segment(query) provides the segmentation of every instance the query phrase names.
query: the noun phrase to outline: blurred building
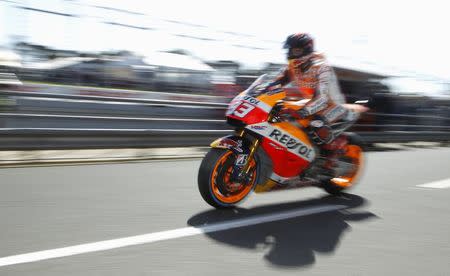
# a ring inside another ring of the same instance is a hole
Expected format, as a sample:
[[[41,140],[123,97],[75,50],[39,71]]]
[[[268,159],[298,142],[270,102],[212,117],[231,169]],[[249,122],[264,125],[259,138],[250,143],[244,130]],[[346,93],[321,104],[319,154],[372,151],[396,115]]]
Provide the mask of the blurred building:
[[[211,94],[231,98],[245,89],[261,74],[269,74],[275,77],[286,64],[268,63],[262,68],[258,69],[243,68],[240,63],[232,60],[203,61],[193,56],[188,52],[182,49],[165,52],[155,52],[145,55],[137,55],[128,51],[114,51],[95,53],[83,53],[49,48],[44,46],[25,43],[18,43],[15,48],[19,55],[11,51],[2,51],[0,57],[0,68],[3,72],[3,81],[21,83],[11,72],[16,72],[21,80],[29,80],[41,82],[100,87],[122,88],[155,91],[179,92],[201,94]],[[392,77],[386,75],[333,65],[342,90],[349,103],[358,100],[369,100],[372,105],[372,111],[379,114],[401,114],[422,115],[433,114],[441,116],[449,116],[448,97],[437,98],[424,94],[421,86],[412,86],[417,90],[402,90],[402,86],[393,86],[389,84]],[[390,124],[411,124],[410,119],[400,117],[396,118],[370,115],[365,117],[366,123]],[[288,93],[297,89],[294,84],[286,86]]]
[[[22,66],[22,61],[20,56],[12,51],[3,49],[0,49],[0,87],[8,87],[22,84],[16,74],[16,73],[21,70]]]
[[[153,86],[156,90],[169,91],[207,93],[213,93],[213,86],[212,81],[213,75],[216,70],[207,64],[200,60],[185,54],[181,54],[164,52],[157,52],[149,55],[142,60],[146,65],[141,65],[140,70],[144,70],[145,66],[149,68],[148,72],[153,78]]]
[[[96,54],[85,53],[67,56],[57,51],[38,47],[39,51],[32,54],[27,49],[28,61],[19,71],[20,77],[25,80],[76,85],[122,88],[131,88],[147,90],[156,90],[163,91],[209,93],[213,91],[211,79],[215,69],[199,60],[184,54],[170,53],[153,53],[146,56],[138,56],[126,51],[114,52],[107,52]]]
[[[206,63],[210,66],[215,70],[212,76],[211,83],[216,94],[221,96],[232,97],[247,87],[238,82],[240,65],[239,63],[234,61],[228,60],[219,60],[217,61],[211,61]],[[252,77],[252,81],[254,80]]]

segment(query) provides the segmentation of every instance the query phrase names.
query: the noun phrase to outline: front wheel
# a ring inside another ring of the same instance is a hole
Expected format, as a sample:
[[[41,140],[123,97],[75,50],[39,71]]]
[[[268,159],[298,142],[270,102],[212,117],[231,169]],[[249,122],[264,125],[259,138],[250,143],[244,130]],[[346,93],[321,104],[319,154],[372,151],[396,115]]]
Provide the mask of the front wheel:
[[[198,177],[198,186],[200,193],[205,201],[212,206],[216,208],[231,208],[248,196],[248,195],[255,187],[257,176],[257,165],[255,160],[250,160],[249,168],[249,172],[245,179],[245,180],[238,181],[234,178],[240,173],[235,171],[240,169],[240,167],[235,165],[237,155],[230,150],[224,149],[212,148],[204,158],[200,166]]]
[[[353,133],[348,133],[348,143],[342,155],[337,158],[337,162],[341,164],[345,169],[339,172],[335,177],[328,180],[322,182],[322,188],[329,193],[335,195],[339,194],[343,191],[352,187],[355,185],[363,170],[365,160],[364,159],[364,151],[363,153],[364,144],[362,140],[358,135]]]

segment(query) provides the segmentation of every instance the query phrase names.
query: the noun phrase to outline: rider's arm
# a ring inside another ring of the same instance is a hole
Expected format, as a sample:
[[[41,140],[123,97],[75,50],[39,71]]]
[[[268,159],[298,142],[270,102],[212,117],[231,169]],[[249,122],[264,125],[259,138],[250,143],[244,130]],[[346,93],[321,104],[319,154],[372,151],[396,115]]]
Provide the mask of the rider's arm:
[[[312,99],[305,105],[301,112],[304,117],[312,115],[324,109],[328,106],[329,98],[329,89],[331,77],[332,71],[331,73],[331,68],[327,65],[321,65],[317,73],[318,84]]]
[[[284,68],[276,78],[270,85],[271,86],[278,86],[276,85],[284,86],[289,83],[291,82],[290,76],[289,73],[288,68]]]

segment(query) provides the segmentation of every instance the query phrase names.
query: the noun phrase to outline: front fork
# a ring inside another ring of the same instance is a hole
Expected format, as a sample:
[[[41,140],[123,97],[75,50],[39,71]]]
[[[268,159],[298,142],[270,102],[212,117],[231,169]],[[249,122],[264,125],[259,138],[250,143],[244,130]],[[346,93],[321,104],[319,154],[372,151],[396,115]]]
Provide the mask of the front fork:
[[[241,171],[241,175],[247,176],[249,172],[250,168],[250,163],[253,158],[256,151],[260,143],[261,139],[262,138],[255,138],[251,146],[250,147],[250,152],[248,156],[247,160],[243,167]],[[282,107],[284,102],[280,101],[275,108],[273,108],[269,115],[267,120],[270,122],[275,118],[275,116]],[[242,129],[236,133],[239,137],[243,138],[245,134],[245,129]]]
[[[257,149],[260,143],[260,139],[256,137],[250,147],[250,151],[246,159],[245,163],[244,163],[240,165],[241,169],[237,170],[237,180],[239,181],[246,180],[246,178],[248,178],[250,172],[251,166],[250,167],[251,162],[253,159]],[[241,129],[237,134],[239,137],[243,138],[245,134],[245,129]]]

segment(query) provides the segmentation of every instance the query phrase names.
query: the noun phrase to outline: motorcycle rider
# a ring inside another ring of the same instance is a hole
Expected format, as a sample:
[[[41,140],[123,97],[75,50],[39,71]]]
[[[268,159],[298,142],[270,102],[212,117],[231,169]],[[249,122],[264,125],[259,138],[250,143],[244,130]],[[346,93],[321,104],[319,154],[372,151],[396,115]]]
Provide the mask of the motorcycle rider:
[[[322,145],[331,143],[335,137],[331,125],[336,122],[345,118],[350,115],[348,110],[342,105],[345,104],[345,97],[341,92],[334,71],[325,59],[324,55],[315,51],[313,38],[308,33],[297,33],[288,36],[284,44],[284,48],[287,49],[287,55],[288,65],[276,79],[265,89],[270,90],[281,88],[291,82],[295,82],[298,87],[298,93],[290,96],[297,98],[306,98],[310,99],[301,109],[297,110],[286,108],[281,111],[281,116],[289,116],[297,119],[301,119],[312,116],[309,127],[309,133],[313,141],[318,145]]]

